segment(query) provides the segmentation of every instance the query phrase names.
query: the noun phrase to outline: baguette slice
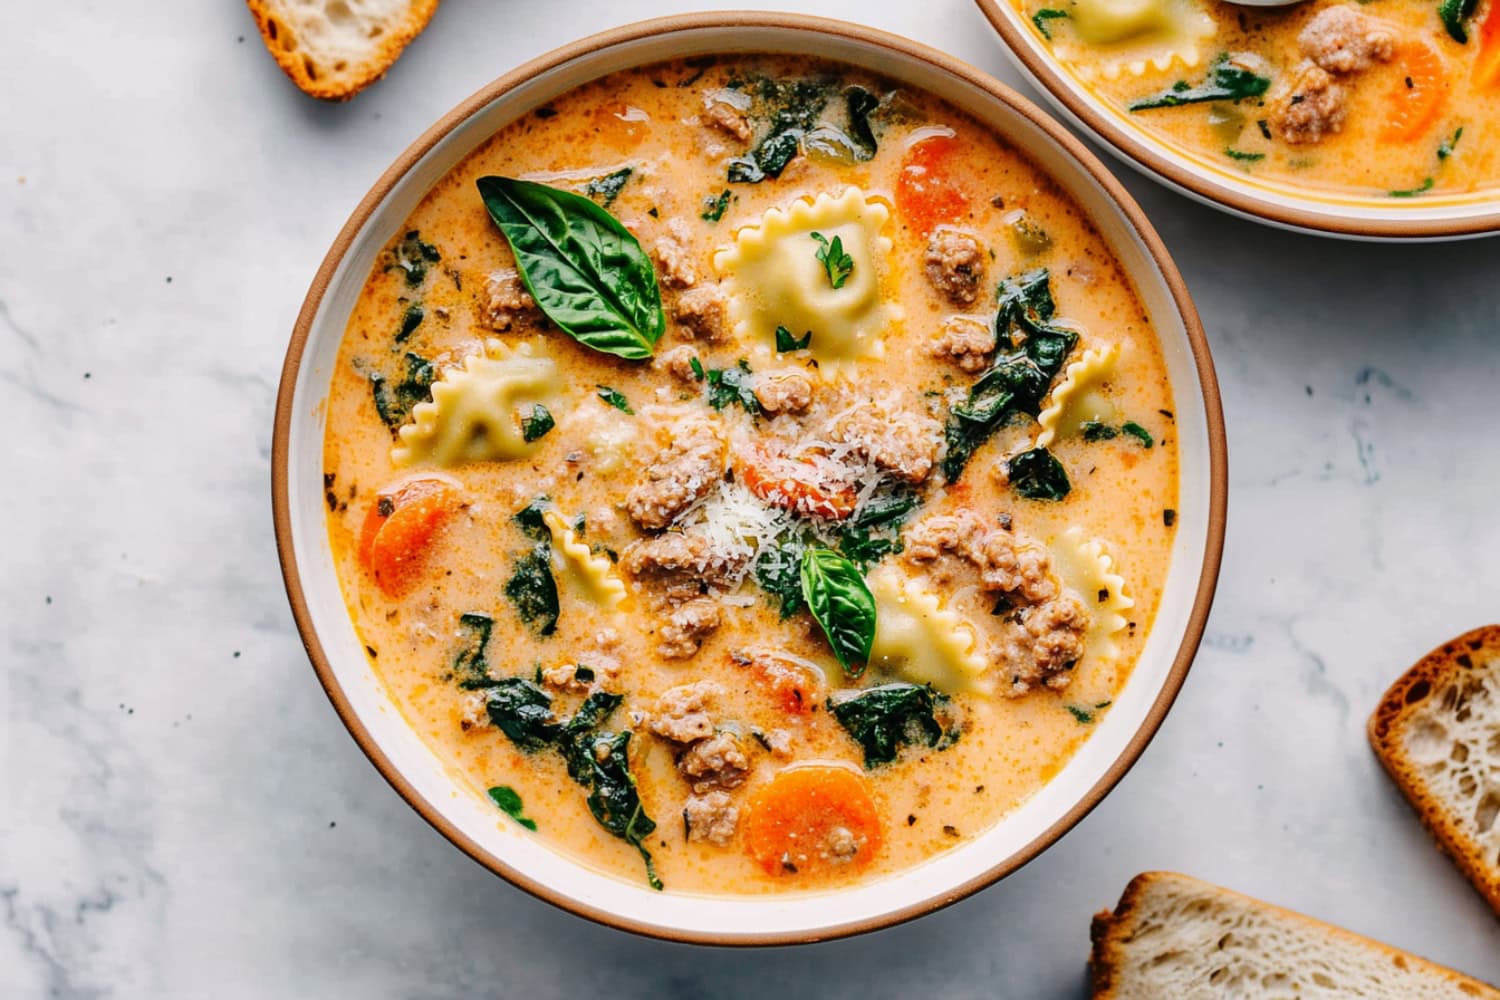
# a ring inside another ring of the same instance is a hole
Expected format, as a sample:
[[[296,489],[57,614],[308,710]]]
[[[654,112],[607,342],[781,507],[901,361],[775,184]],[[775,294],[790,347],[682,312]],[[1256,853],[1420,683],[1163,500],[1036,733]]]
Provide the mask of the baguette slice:
[[[1465,976],[1352,933],[1181,874],[1154,871],[1139,875],[1128,884],[1114,913],[1102,912],[1093,919],[1092,996],[1112,1000],[1219,1000],[1226,997],[1274,1000],[1323,1000],[1330,997],[1369,1000],[1500,999],[1500,991]]]
[[[346,100],[385,74],[409,43],[427,26],[439,0],[246,0],[267,47],[286,74],[307,94],[324,100]]]
[[[1369,736],[1376,755],[1439,843],[1500,915],[1500,624],[1470,631],[1429,653],[1391,687],[1369,721]]]

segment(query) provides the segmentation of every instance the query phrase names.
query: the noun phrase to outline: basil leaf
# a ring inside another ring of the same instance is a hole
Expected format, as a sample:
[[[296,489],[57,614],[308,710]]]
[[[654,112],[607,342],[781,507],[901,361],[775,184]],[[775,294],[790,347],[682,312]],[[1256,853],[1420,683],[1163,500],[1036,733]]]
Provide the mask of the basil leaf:
[[[1060,462],[1044,447],[1038,447],[1014,456],[1006,462],[1011,486],[1018,494],[1029,499],[1038,500],[1060,501],[1067,496],[1071,488],[1066,472]]]
[[[512,787],[503,785],[489,788],[487,793],[495,805],[525,828],[533,832],[537,830],[537,825],[535,821],[525,816],[523,803],[520,795]]]
[[[807,549],[802,556],[800,571],[803,598],[826,635],[836,657],[847,675],[858,678],[863,672],[872,648],[876,626],[876,608],[874,599],[857,566],[847,558],[829,549]]]
[[[616,219],[588,198],[541,184],[497,176],[480,177],[476,184],[489,214],[510,245],[525,286],[547,317],[565,332],[589,348],[633,360],[649,358],[666,325],[654,265],[633,235]]]

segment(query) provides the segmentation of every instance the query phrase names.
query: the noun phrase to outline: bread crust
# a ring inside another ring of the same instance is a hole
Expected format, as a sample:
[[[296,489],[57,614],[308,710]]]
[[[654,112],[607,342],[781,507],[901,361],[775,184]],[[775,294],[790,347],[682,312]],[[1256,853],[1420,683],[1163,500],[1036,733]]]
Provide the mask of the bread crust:
[[[372,43],[371,49],[358,64],[336,75],[321,73],[294,39],[286,37],[287,27],[279,20],[279,0],[247,0],[247,4],[268,50],[286,75],[305,93],[322,100],[345,101],[385,75],[407,46],[424,30],[438,6],[439,0],[410,0],[407,17]]]
[[[1103,910],[1094,917],[1091,925],[1092,951],[1089,964],[1094,1000],[1117,1000],[1121,972],[1127,960],[1123,947],[1133,933],[1143,898],[1158,885],[1175,883],[1177,888],[1202,896],[1229,897],[1316,934],[1352,941],[1412,968],[1448,981],[1468,995],[1483,1000],[1500,1000],[1500,990],[1458,972],[1347,930],[1180,873],[1153,871],[1136,875],[1126,887],[1114,911]]]
[[[1442,802],[1430,794],[1414,762],[1409,759],[1399,737],[1428,696],[1465,670],[1473,669],[1476,658],[1500,659],[1500,624],[1478,627],[1432,650],[1407,671],[1388,690],[1369,719],[1367,731],[1374,754],[1417,813],[1441,850],[1450,857],[1500,917],[1500,867],[1482,858],[1479,845],[1468,836]]]

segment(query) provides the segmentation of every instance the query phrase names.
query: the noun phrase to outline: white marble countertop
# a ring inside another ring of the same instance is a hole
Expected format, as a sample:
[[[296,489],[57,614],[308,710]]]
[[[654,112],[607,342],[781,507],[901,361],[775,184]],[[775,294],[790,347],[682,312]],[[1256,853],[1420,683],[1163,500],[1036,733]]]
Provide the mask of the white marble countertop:
[[[405,145],[449,107],[516,63],[590,31],[695,5],[677,0],[448,0],[388,78],[347,106],[320,105],[297,93],[270,60],[240,2],[50,3],[21,0],[0,63],[0,391],[13,421],[0,497],[0,618],[5,650],[0,709],[0,996],[44,996],[571,996],[1084,997],[1088,921],[1141,869],[1177,868],[1313,913],[1489,979],[1500,980],[1500,923],[1430,842],[1368,752],[1363,723],[1388,681],[1441,639],[1500,616],[1500,444],[1500,299],[1494,242],[1429,247],[1357,246],[1280,233],[1234,220],[1126,176],[1181,264],[1208,326],[1223,386],[1231,449],[1231,521],[1218,599],[1194,673],[1154,744],[1109,799],[1056,846],[1007,881],[935,916],[865,938],[773,953],[717,951],[637,939],[561,913],[494,878],[450,846],[392,792],[346,734],[316,683],[290,619],[272,543],[268,471],[274,386],[293,319],[316,264],[360,195]],[[1014,83],[1020,82],[969,0],[908,3],[801,0],[800,9],[865,21],[947,49]]]

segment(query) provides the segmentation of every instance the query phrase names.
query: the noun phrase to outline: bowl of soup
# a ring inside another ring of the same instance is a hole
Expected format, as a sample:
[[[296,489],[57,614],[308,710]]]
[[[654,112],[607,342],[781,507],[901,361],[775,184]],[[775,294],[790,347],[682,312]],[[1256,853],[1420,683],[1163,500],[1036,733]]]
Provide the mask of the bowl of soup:
[[[1176,268],[1129,195],[1075,139],[1015,93],[952,58],[870,29],[799,16],[739,13],[671,17],[594,36],[521,67],[474,95],[414,143],[360,203],[319,270],[294,330],[278,399],[273,455],[274,517],[290,602],[316,672],[343,721],[388,782],[434,826],[483,865],[540,898],[617,927],[672,939],[728,944],[806,942],[885,926],[955,901],[1032,859],[1095,806],[1143,750],[1185,680],[1218,574],[1225,506],[1225,437],[1208,345]]]
[[[1245,217],[1303,231],[1359,239],[1447,239],[1500,232],[1500,4],[1424,3],[1413,0],[1315,0],[1280,8],[1259,8],[1206,0],[976,0],[1021,68],[1069,119],[1098,138],[1126,162],[1185,194]]]

